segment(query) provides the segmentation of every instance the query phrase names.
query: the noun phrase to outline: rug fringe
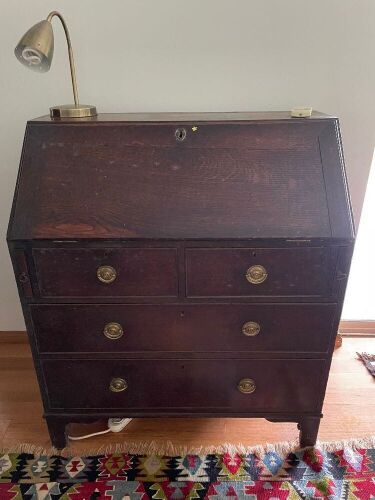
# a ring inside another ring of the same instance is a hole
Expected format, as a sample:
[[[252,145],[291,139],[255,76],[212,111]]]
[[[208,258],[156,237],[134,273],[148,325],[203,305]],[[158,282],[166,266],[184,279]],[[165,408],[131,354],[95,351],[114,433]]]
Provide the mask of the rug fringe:
[[[249,446],[239,443],[238,444],[226,443],[219,445],[193,447],[175,444],[171,442],[159,443],[154,441],[150,442],[126,442],[107,445],[103,445],[97,448],[91,448],[79,449],[72,447],[67,447],[62,450],[58,450],[52,447],[48,448],[23,442],[14,448],[4,449],[0,450],[0,454],[19,453],[29,453],[37,456],[50,455],[57,455],[65,457],[80,456],[91,456],[104,454],[123,453],[168,456],[203,455],[210,454],[222,454],[226,453],[235,454],[249,454],[253,453],[261,457],[270,452],[274,452],[283,455],[301,450],[297,440],[288,442],[281,442],[274,444],[267,443],[263,445]],[[332,452],[340,450],[344,448],[364,448],[366,449],[375,447],[375,435],[372,436],[347,440],[343,440],[328,442],[317,442],[315,448],[328,452]]]

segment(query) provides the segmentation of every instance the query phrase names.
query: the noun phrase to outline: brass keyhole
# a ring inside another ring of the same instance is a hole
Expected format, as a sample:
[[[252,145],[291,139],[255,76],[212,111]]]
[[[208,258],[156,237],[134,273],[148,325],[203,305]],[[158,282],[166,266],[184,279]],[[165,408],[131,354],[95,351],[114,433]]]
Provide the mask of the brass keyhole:
[[[177,128],[175,132],[175,137],[177,141],[181,142],[185,140],[187,133],[185,128]]]

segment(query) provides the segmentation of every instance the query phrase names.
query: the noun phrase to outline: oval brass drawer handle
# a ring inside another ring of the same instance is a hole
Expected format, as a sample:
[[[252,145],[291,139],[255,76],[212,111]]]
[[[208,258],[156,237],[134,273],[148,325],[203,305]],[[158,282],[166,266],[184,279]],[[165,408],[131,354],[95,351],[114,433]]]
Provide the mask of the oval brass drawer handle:
[[[255,284],[260,284],[264,282],[267,278],[268,274],[265,268],[261,265],[254,265],[247,269],[246,276],[246,278],[250,283]]]
[[[107,338],[111,340],[115,340],[121,338],[123,335],[123,330],[122,326],[118,323],[115,322],[111,322],[106,324],[104,328],[103,333]]]
[[[97,270],[97,278],[102,282],[108,284],[112,283],[116,278],[117,277],[117,273],[115,269],[111,266],[100,266]]]
[[[242,327],[242,332],[244,335],[252,337],[258,335],[260,332],[260,325],[256,322],[251,321],[244,323]]]
[[[256,385],[254,380],[252,379],[246,378],[241,380],[240,381],[237,387],[240,392],[244,394],[249,394],[253,393],[256,389]]]
[[[128,387],[128,385],[125,379],[119,378],[113,378],[110,383],[110,385],[109,387],[111,392],[121,392],[127,389]]]

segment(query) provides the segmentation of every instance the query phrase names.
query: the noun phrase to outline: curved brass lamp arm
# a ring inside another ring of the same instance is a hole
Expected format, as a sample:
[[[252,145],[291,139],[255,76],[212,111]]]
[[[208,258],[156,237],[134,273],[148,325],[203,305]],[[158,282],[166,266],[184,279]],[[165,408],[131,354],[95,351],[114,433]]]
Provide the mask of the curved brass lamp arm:
[[[47,17],[47,22],[51,22],[52,18],[56,16],[59,18],[63,26],[66,37],[68,48],[69,59],[73,91],[75,106],[78,107],[79,105],[79,101],[77,87],[75,69],[74,59],[72,46],[68,28],[65,21],[63,17],[60,13],[56,11],[51,11]]]

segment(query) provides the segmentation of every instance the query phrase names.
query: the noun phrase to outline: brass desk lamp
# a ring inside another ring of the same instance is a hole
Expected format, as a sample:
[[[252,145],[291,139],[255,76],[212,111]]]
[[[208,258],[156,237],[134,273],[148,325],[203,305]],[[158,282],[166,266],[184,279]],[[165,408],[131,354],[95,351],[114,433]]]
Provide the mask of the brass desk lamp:
[[[83,105],[79,103],[75,72],[73,53],[68,29],[64,19],[59,12],[53,11],[47,17],[47,19],[36,24],[27,31],[23,36],[15,49],[15,55],[20,62],[32,70],[39,72],[47,72],[50,68],[53,56],[54,48],[54,39],[51,21],[54,16],[59,18],[63,26],[66,37],[68,48],[71,77],[74,99],[74,104],[55,106],[50,108],[50,116],[53,118],[79,118],[95,116],[97,114],[96,107],[91,105]]]

